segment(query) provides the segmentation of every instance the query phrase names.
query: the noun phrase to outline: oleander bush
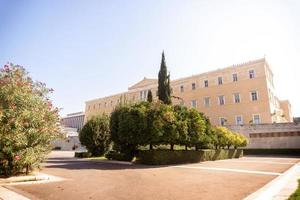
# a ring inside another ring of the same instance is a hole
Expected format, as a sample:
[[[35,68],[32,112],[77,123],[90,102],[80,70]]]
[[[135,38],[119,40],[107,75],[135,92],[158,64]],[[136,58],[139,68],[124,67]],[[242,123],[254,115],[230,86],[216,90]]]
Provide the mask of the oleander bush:
[[[52,150],[51,142],[59,137],[60,134],[58,109],[52,106],[52,104],[48,96],[52,91],[52,89],[48,89],[44,83],[33,81],[24,68],[20,66],[11,64],[7,64],[0,70],[0,175],[9,176],[24,172],[27,174],[35,168],[39,167],[41,162],[45,159],[46,155]]]

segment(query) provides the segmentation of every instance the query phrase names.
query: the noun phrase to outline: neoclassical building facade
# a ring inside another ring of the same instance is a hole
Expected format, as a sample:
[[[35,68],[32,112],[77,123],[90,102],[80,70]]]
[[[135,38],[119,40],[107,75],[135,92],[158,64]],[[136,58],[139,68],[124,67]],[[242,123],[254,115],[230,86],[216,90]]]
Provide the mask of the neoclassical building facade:
[[[193,107],[206,114],[214,125],[235,125],[250,124],[273,123],[292,122],[293,118],[291,112],[291,107],[288,100],[279,100],[275,94],[273,79],[273,74],[265,58],[259,59],[200,74],[174,80],[171,81],[172,93],[172,100],[173,104],[180,104],[189,107]],[[131,102],[146,101],[148,90],[151,90],[156,99],[158,80],[145,78],[131,87],[126,92],[96,99],[90,100],[86,102],[85,111],[85,121],[92,116],[102,113],[111,113],[116,106],[122,102]]]

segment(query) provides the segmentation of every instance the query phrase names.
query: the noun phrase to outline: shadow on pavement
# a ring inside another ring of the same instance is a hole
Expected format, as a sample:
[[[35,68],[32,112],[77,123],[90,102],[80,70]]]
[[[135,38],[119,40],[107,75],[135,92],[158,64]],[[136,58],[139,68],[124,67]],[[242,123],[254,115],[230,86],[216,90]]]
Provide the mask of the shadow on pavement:
[[[152,165],[132,164],[126,164],[112,163],[108,161],[93,161],[70,158],[65,158],[61,159],[55,158],[49,158],[45,163],[45,168],[60,168],[73,170],[84,169],[88,169],[109,170],[114,170],[135,169],[144,169],[159,168],[168,167],[168,165],[158,165],[152,166]]]

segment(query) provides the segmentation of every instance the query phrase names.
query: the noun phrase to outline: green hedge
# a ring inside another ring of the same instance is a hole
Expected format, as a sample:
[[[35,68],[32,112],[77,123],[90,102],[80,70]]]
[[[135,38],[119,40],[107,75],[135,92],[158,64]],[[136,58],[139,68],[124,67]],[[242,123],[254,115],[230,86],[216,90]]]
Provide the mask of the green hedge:
[[[75,157],[80,158],[88,158],[92,156],[93,155],[89,152],[75,152]]]
[[[137,163],[153,165],[162,165],[173,164],[194,163],[204,161],[216,160],[234,158],[238,158],[243,156],[243,150],[239,149],[238,150],[232,149],[226,150],[222,149],[218,150],[211,150],[207,149],[209,150],[177,150],[173,151],[169,150],[153,150],[139,151],[136,157],[136,161]]]
[[[244,149],[244,155],[292,155],[299,156],[300,154],[300,149]]]
[[[127,161],[132,161],[133,157],[133,156],[128,154],[116,152],[117,151],[108,151],[105,155],[105,157],[109,160]]]

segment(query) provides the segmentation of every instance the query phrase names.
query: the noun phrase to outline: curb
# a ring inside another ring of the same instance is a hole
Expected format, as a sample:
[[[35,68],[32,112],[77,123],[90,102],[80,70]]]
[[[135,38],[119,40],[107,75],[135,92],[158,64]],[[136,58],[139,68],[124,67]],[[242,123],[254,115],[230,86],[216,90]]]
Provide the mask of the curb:
[[[30,199],[23,196],[17,193],[5,188],[0,186],[0,199],[5,200],[30,200]]]
[[[35,176],[35,179],[31,177],[29,179],[25,180],[23,179],[19,181],[12,181],[4,183],[0,183],[0,186],[9,185],[16,185],[33,184],[46,183],[53,182],[57,182],[66,180],[68,179],[64,178],[47,174],[41,173],[39,173],[39,174]],[[11,177],[14,178],[16,177]]]
[[[295,164],[289,169],[282,174],[277,177],[255,192],[243,199],[245,200],[286,200],[296,189],[298,185],[297,182],[300,177],[300,162],[299,162]]]
[[[34,181],[38,181],[49,180],[49,177],[45,175],[33,175],[29,176],[22,176],[6,178],[1,180],[0,178],[0,185],[8,184],[12,183],[23,182]]]
[[[38,175],[33,176],[29,176],[11,177],[0,181],[0,200],[30,200],[29,198],[25,197],[18,193],[10,190],[2,186],[6,185],[8,186],[11,185],[16,185],[23,184],[21,185],[28,184],[34,184],[43,183],[56,182],[65,180],[67,179],[51,175],[40,173],[36,174]]]

